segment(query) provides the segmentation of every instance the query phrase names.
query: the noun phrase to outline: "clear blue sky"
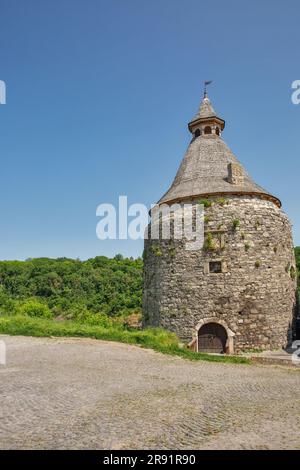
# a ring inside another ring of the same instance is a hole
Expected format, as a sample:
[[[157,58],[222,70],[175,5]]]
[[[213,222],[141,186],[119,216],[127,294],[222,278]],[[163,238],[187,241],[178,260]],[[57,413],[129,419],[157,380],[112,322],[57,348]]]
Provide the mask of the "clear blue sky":
[[[202,93],[202,80],[213,79],[210,96],[217,111],[227,121],[223,137],[256,181],[282,200],[284,209],[293,221],[295,243],[300,245],[300,166],[299,153],[300,107],[291,103],[291,82],[300,78],[299,57],[300,30],[299,26],[300,0],[227,1],[173,0],[0,0],[1,21],[0,34],[1,59],[0,78],[7,83],[7,104],[0,107],[1,199],[0,259],[22,259],[41,256],[57,257],[61,256],[86,258],[101,255],[112,256],[119,251],[127,256],[139,256],[142,251],[142,241],[99,241],[96,237],[96,206],[103,202],[116,203],[119,195],[128,194],[129,203],[140,202],[149,205],[159,199],[172,181],[189,141],[187,123],[197,110]]]

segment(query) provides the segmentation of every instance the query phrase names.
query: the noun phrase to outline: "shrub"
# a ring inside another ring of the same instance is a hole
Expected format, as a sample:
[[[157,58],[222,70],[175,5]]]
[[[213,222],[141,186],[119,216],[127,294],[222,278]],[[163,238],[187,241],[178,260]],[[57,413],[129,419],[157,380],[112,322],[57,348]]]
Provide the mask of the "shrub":
[[[19,307],[19,303],[17,300],[10,298],[1,288],[0,293],[0,315],[13,315],[17,313]]]
[[[139,311],[132,313],[126,317],[122,319],[122,321],[121,325],[126,329],[141,329],[142,327],[142,316],[141,312],[137,312]]]
[[[111,326],[112,326],[113,322],[107,315],[100,313],[92,313],[88,312],[88,313],[80,318],[76,319],[77,320],[81,323],[88,325],[95,326],[99,326],[107,328]]]
[[[28,300],[22,304],[19,308],[19,313],[20,313],[27,316],[33,317],[52,318],[53,314],[47,305],[33,299],[34,300]]]

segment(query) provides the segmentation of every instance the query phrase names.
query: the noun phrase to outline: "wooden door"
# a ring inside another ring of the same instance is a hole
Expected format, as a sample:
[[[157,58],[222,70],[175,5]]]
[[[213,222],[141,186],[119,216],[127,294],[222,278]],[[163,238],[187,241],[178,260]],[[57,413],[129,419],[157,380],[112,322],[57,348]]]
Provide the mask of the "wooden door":
[[[199,331],[198,336],[198,351],[200,352],[221,353],[225,353],[227,334],[225,328],[218,324],[214,323],[208,323],[203,326]]]

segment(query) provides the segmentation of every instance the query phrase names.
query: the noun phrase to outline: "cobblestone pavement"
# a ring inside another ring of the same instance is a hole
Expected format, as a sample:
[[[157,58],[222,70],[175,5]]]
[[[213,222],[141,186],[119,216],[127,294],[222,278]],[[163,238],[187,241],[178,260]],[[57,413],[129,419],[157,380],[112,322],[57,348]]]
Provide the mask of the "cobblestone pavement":
[[[87,449],[133,449],[137,448],[156,449],[245,449],[300,448],[300,370],[273,366],[236,365],[189,361],[122,344],[85,339],[32,338],[0,336],[7,344],[7,367],[0,366],[0,447],[7,449]]]

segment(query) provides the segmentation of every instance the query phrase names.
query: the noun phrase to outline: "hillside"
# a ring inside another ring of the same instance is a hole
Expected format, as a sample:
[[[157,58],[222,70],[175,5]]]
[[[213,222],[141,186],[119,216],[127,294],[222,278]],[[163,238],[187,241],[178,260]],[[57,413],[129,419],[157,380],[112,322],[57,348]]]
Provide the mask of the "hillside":
[[[47,316],[48,308],[52,315],[70,318],[85,316],[89,314],[98,313],[113,316],[125,315],[141,309],[142,283],[142,259],[129,259],[118,255],[112,259],[101,256],[84,261],[62,258],[56,259],[42,258],[23,261],[0,261],[0,313],[4,314],[11,313],[18,313],[18,310],[41,310],[41,316]]]

